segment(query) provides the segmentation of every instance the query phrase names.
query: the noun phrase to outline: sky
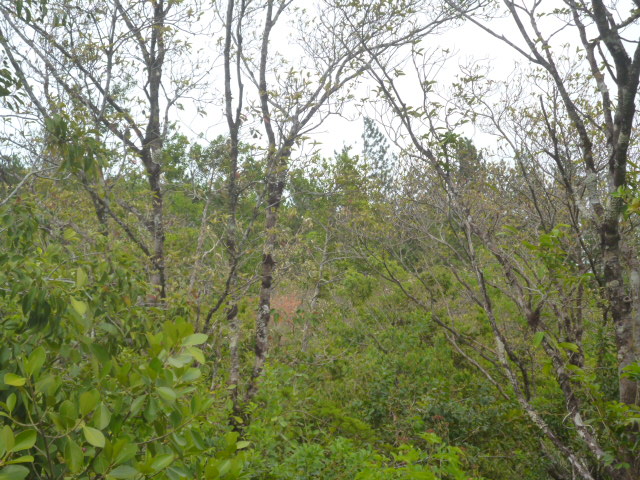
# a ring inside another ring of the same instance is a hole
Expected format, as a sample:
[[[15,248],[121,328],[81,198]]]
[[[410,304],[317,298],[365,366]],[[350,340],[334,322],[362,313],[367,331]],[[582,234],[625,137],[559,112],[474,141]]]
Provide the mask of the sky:
[[[490,64],[493,74],[498,78],[504,78],[512,72],[516,63],[520,60],[520,56],[502,42],[492,37],[474,25],[467,23],[425,38],[424,46],[429,49],[449,49],[450,57],[444,65],[437,70],[437,86],[445,92],[460,72],[460,66],[475,61]],[[359,153],[362,147],[363,116],[378,117],[379,108],[369,106],[364,109],[348,106],[344,111],[342,116],[335,115],[328,118],[311,135],[311,141],[325,156],[329,156],[345,147],[352,147],[354,152]],[[227,126],[223,116],[223,105],[218,102],[207,107],[207,116],[204,118],[197,114],[193,108],[187,108],[178,114],[182,122],[182,127],[191,135],[202,135],[208,139],[227,132]],[[410,102],[419,102],[421,94],[414,77],[408,75],[401,87]],[[358,98],[374,98],[375,82],[364,78],[355,93]],[[291,52],[291,47],[286,31],[280,30],[281,34],[274,37],[273,50]],[[478,139],[479,145],[488,144],[494,139],[470,127],[466,127],[464,134]],[[512,25],[503,20],[494,22],[495,26],[508,34],[516,34]],[[221,81],[222,73],[221,61],[212,72],[212,77],[218,77]],[[208,48],[217,48],[209,43]],[[251,90],[252,85],[247,85],[247,90]],[[201,40],[205,46],[207,40]],[[379,125],[383,131],[385,126]]]
[[[445,94],[449,94],[449,87],[460,73],[462,66],[474,61],[490,69],[489,75],[498,80],[508,80],[518,62],[526,64],[521,55],[508,46],[471,23],[467,22],[428,36],[423,43],[424,47],[433,50],[446,49],[451,53],[448,61],[437,69],[436,88]],[[177,121],[181,132],[194,139],[201,135],[203,143],[227,132],[227,126],[223,116],[222,93],[222,64],[220,56],[221,21],[211,22],[214,27],[194,37],[191,32],[185,33],[185,39],[192,43],[195,50],[199,50],[204,63],[203,78],[209,85],[193,92],[194,97],[205,97],[205,116],[198,114],[193,102],[183,100],[184,110],[174,109],[170,118]],[[363,115],[378,119],[381,109],[372,104],[361,109],[351,105],[346,108],[342,117],[334,116],[329,118],[311,134],[311,139],[324,155],[328,156],[348,145],[357,153],[362,147]],[[283,52],[295,61],[295,51],[290,32],[286,31],[286,22],[282,19],[273,37],[273,50]],[[397,80],[408,103],[420,104],[421,92],[418,83],[407,67],[407,76]],[[459,132],[472,139],[476,145],[482,148],[492,148],[496,139],[469,124]],[[490,24],[493,29],[500,32],[511,41],[519,42],[520,36],[511,18],[493,19]],[[372,98],[375,87],[374,81],[363,79],[354,94],[359,98]],[[183,56],[165,67],[168,72],[180,74],[182,68],[187,76],[190,59]],[[553,37],[556,45],[575,39],[575,29],[570,28]],[[548,33],[557,29],[550,17],[545,17],[541,22]],[[560,0],[541,0],[544,8],[549,9],[558,6]],[[631,0],[620,0],[620,12],[628,11]],[[315,4],[309,0],[299,0],[292,5],[305,6]],[[245,88],[255,96],[256,88],[247,81]],[[247,36],[261,33],[247,31]],[[388,122],[382,121],[380,126],[385,127]],[[392,130],[387,132],[390,137],[394,137]],[[256,129],[261,130],[261,126],[256,124]],[[245,126],[244,131],[248,133],[249,129]],[[529,0],[521,0],[529,4]]]
[[[441,90],[446,96],[450,86],[461,73],[461,67],[473,62],[478,62],[484,65],[490,65],[490,74],[495,78],[505,78],[510,75],[521,58],[516,52],[478,27],[470,24],[465,24],[428,38],[424,43],[428,49],[449,49],[450,56],[443,65],[436,67],[433,78],[437,83],[435,88]],[[325,146],[323,151],[328,152],[341,149],[342,147],[352,145],[357,152],[361,147],[361,137],[363,126],[362,115],[357,111],[351,113],[351,118],[331,118],[316,133],[317,140]],[[415,77],[408,74],[405,82],[401,84],[401,89],[409,103],[420,104],[422,93],[419,89]],[[463,128],[464,134],[475,139],[481,147],[489,147],[494,139],[469,125]],[[363,85],[364,92],[370,92],[376,87],[372,80]],[[511,25],[505,25],[506,30],[515,33]],[[372,110],[370,116],[377,117]],[[379,125],[383,130],[385,126]]]

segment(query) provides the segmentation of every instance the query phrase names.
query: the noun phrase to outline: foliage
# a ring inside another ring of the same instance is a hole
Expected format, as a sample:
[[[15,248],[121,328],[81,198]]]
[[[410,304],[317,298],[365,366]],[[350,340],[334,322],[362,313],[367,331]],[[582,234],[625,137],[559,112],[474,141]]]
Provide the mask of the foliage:
[[[2,211],[3,244],[10,249],[2,251],[2,284],[12,286],[2,291],[2,350],[0,354],[0,366],[3,427],[0,446],[3,478],[89,478],[99,475],[105,478],[238,478],[242,469],[242,455],[235,452],[243,446],[233,436],[226,439],[214,435],[209,412],[215,400],[202,386],[202,366],[206,359],[200,347],[207,341],[207,335],[193,333],[193,326],[178,318],[164,322],[161,312],[151,315],[137,303],[144,290],[140,279],[116,262],[105,262],[81,248],[80,240],[74,231],[47,232],[28,198]]]

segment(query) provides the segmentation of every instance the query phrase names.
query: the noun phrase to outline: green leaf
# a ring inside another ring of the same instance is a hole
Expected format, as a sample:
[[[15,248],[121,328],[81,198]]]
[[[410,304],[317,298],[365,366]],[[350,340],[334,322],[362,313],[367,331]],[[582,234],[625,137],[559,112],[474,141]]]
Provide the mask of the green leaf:
[[[12,429],[6,424],[0,431],[0,454],[4,454],[6,452],[10,452],[13,448],[15,444],[15,438]]]
[[[640,362],[635,362],[623,368],[623,372],[622,377],[625,378],[629,378],[636,381],[640,381]],[[8,399],[7,402],[8,404]]]
[[[25,450],[33,447],[37,439],[37,435],[35,430],[27,430],[18,434],[15,438],[15,443],[13,447],[8,451],[16,452],[21,450]]]
[[[46,358],[46,354],[44,349],[41,345],[31,353],[28,358],[26,362],[25,367],[26,372],[30,375],[38,374],[45,362]]]
[[[208,335],[200,333],[196,333],[198,334],[193,334],[186,337],[182,342],[182,346],[191,346],[200,345],[206,342],[208,338]]]
[[[236,449],[239,450],[246,448],[252,443],[248,441],[240,441],[236,443]]]
[[[88,306],[85,302],[78,300],[73,297],[69,297],[73,308],[79,315],[83,315],[87,312]]]
[[[4,376],[4,383],[7,385],[18,387],[25,385],[26,381],[26,379],[12,373],[6,373]]]
[[[96,447],[104,448],[105,444],[105,438],[102,432],[94,428],[86,426],[83,426],[83,432],[84,436],[88,443]]]
[[[108,408],[104,403],[100,403],[93,417],[93,425],[100,430],[104,429],[109,425],[111,418],[111,413]]]
[[[189,368],[182,376],[180,379],[181,382],[191,382],[197,379],[201,376],[201,371],[197,368]]]
[[[72,423],[78,419],[78,411],[77,407],[75,403],[69,400],[65,400],[60,404],[59,408],[59,412],[61,416],[68,420]]]
[[[146,395],[142,395],[142,396],[135,398],[131,404],[130,411],[133,416],[135,416],[139,413],[143,406],[146,399]]]
[[[29,471],[26,467],[17,465],[11,465],[6,467],[5,467],[0,470],[0,480],[23,480],[29,475]]]
[[[128,479],[133,478],[141,472],[132,467],[127,465],[121,465],[112,470],[108,473],[108,477],[116,479]]]
[[[534,347],[536,347],[540,346],[541,343],[544,338],[545,334],[545,332],[541,331],[539,331],[535,333],[532,343]]]
[[[156,472],[157,472],[169,466],[173,462],[174,458],[174,454],[163,454],[156,456],[151,464],[151,468]]]
[[[7,398],[6,403],[6,407],[8,412],[11,413],[13,410],[16,404],[17,400],[15,393],[11,393]]]
[[[187,347],[185,351],[189,354],[197,361],[202,364],[205,363],[205,358],[203,353],[200,349],[196,347],[190,346],[191,347]]]
[[[76,284],[77,288],[81,288],[86,285],[88,277],[86,272],[80,267],[79,266],[76,272]]]
[[[177,396],[176,392],[172,389],[168,387],[158,387],[157,390],[159,396],[164,400],[169,403],[173,403],[177,400]]]
[[[88,414],[92,412],[96,407],[100,399],[100,395],[98,391],[94,389],[95,390],[88,391],[81,394],[79,399],[80,411],[83,416]]]
[[[192,478],[192,474],[184,468],[176,466],[169,466],[165,471],[166,476],[171,480],[175,480],[186,479]],[[240,475],[230,476],[229,478],[237,479],[240,478]],[[209,478],[208,476],[204,478]]]
[[[114,445],[114,458],[113,463],[116,465],[127,462],[135,457],[138,448],[136,444],[130,443],[125,439],[119,439]]]
[[[558,343],[559,347],[570,351],[575,353],[579,353],[579,348],[576,344],[568,342],[562,342]]]
[[[79,240],[79,238],[77,234],[73,229],[69,228],[67,228],[63,233],[63,238],[68,241],[75,241]]]
[[[183,354],[174,357],[170,357],[167,359],[167,363],[172,366],[177,368],[181,368],[185,366],[190,364],[193,360],[192,356]]]
[[[34,457],[31,455],[25,455],[17,458],[12,459],[11,461],[7,462],[7,464],[31,463],[35,462],[34,461]]]
[[[82,450],[80,446],[72,439],[68,437],[64,450],[64,457],[69,469],[72,473],[76,473],[80,472],[83,468],[84,459],[84,455]]]

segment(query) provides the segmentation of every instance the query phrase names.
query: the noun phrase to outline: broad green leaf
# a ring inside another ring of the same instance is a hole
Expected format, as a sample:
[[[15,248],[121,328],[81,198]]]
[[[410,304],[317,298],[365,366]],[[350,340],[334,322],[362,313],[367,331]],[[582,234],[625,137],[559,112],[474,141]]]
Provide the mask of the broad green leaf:
[[[91,427],[83,426],[83,432],[84,436],[88,443],[96,447],[104,448],[105,444],[105,437],[101,431]]]
[[[238,441],[239,433],[234,431],[230,431],[225,435],[225,439],[227,446],[231,447],[235,447],[235,446]]]
[[[217,467],[219,472],[219,477],[224,477],[229,471],[231,467],[231,461],[228,459],[224,459],[223,461],[219,463]]]
[[[80,413],[84,416],[92,412],[96,407],[100,399],[100,395],[98,391],[94,389],[81,394],[79,400],[80,409]]]
[[[86,272],[80,267],[79,266],[76,272],[76,287],[81,288],[85,286],[87,282],[88,277]]]
[[[11,373],[6,373],[4,376],[4,383],[7,385],[18,387],[25,385],[26,381],[26,379],[15,374]]]
[[[558,346],[566,350],[568,350],[575,353],[579,353],[579,348],[576,344],[568,342],[562,342],[558,343]]]
[[[104,429],[109,425],[111,418],[111,413],[108,408],[104,403],[100,403],[93,417],[93,425],[100,430]]]
[[[25,455],[13,459],[10,461],[6,463],[8,464],[12,464],[29,463],[33,463],[35,458],[31,455]]]
[[[200,345],[206,342],[208,338],[208,335],[200,333],[196,333],[198,334],[193,334],[188,336],[182,341],[182,345],[185,346],[191,346]]]
[[[114,446],[114,459],[113,461],[115,465],[121,464],[127,462],[135,457],[138,449],[137,445],[132,443],[128,443],[128,441],[124,439],[120,439]]]
[[[0,431],[0,454],[4,454],[6,452],[11,452],[15,444],[15,438],[12,429],[6,424]]]
[[[33,447],[37,439],[37,435],[35,430],[27,430],[18,434],[15,438],[15,443],[10,451],[15,452],[28,449]]]
[[[238,441],[236,445],[236,449],[239,450],[246,448],[250,445],[251,442],[247,441]]]
[[[6,403],[7,410],[10,414],[12,412],[16,404],[17,400],[15,393],[11,393],[7,398]]]
[[[126,465],[121,465],[112,470],[108,474],[108,478],[121,479],[128,479],[133,478],[141,473],[134,468],[130,466]]]
[[[165,471],[166,476],[171,480],[188,479],[192,478],[192,474],[184,468],[176,466],[169,466]],[[238,474],[237,476],[229,477],[235,479],[241,478]]]
[[[169,466],[173,462],[174,456],[173,454],[161,454],[154,458],[153,462],[151,464],[151,468],[156,472],[161,470]]]
[[[541,331],[539,331],[535,333],[532,343],[534,347],[536,347],[540,346],[541,343],[544,338],[545,334],[545,332]]]
[[[29,471],[26,467],[18,465],[11,465],[0,469],[0,480],[23,480],[29,475]]]
[[[84,455],[81,447],[72,439],[68,437],[64,450],[64,457],[68,467],[71,472],[74,473],[80,472],[83,468],[84,460]]]
[[[91,351],[101,364],[106,364],[111,358],[109,352],[101,345],[95,343],[91,343],[90,346]]]
[[[180,379],[183,382],[191,382],[197,379],[201,376],[201,371],[197,368],[189,368],[182,376]]]
[[[61,383],[60,379],[54,376],[49,374],[45,374],[38,379],[35,385],[36,393],[44,393],[48,395],[53,395],[58,388],[60,387]]]
[[[58,432],[62,432],[65,431],[65,423],[67,422],[63,421],[63,420],[62,416],[54,412],[49,411],[48,414],[50,420],[53,425],[57,430]]]
[[[186,348],[186,352],[192,356],[195,360],[202,364],[205,363],[205,358],[203,353],[199,348],[191,346],[191,347]]]
[[[78,314],[83,315],[87,312],[88,306],[85,302],[78,300],[73,297],[69,297],[73,308]]]
[[[142,396],[135,398],[131,404],[130,411],[133,416],[135,416],[139,413],[143,406],[146,399],[146,395],[142,395]]]
[[[193,360],[193,357],[189,355],[181,354],[181,355],[170,357],[167,361],[168,364],[172,366],[177,368],[181,368],[185,366],[190,364]]]
[[[158,394],[161,398],[169,403],[173,403],[177,400],[177,396],[176,392],[172,389],[168,387],[158,387],[157,390]]]
[[[30,375],[36,375],[40,370],[44,364],[46,358],[46,354],[44,349],[41,345],[31,353],[28,358],[25,365],[26,372]]]
[[[59,411],[60,415],[71,422],[75,422],[78,418],[78,411],[77,407],[75,403],[69,400],[65,400],[60,404]]]

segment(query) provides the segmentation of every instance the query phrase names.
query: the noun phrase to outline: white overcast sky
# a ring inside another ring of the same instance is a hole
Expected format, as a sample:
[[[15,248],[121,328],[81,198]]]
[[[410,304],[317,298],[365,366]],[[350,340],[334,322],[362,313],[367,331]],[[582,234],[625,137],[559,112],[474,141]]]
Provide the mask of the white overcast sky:
[[[468,22],[454,28],[450,28],[437,35],[430,35],[425,39],[424,46],[428,48],[446,48],[454,54],[439,71],[436,79],[441,90],[445,91],[460,72],[460,66],[473,61],[490,68],[489,77],[499,80],[508,79],[518,63],[527,64],[522,56],[503,42],[493,37],[475,25]],[[312,139],[321,143],[321,150],[325,155],[329,155],[345,146],[352,146],[356,152],[360,151],[363,126],[362,112],[351,107],[344,112],[348,118],[331,117],[313,133]],[[193,134],[204,134],[205,138],[211,140],[216,134],[226,134],[226,125],[222,116],[222,105],[209,107],[207,118],[198,117],[188,108],[183,112],[179,112],[183,126]],[[491,21],[492,29],[499,32],[517,44],[523,43],[513,21],[507,17]],[[479,147],[492,148],[493,137],[476,130],[470,124],[462,133],[471,138]],[[556,48],[562,44],[576,41],[576,33],[574,27],[569,27],[552,38]],[[414,90],[416,84],[408,75],[403,92],[411,103],[412,95],[420,103],[420,91]],[[279,37],[273,43],[273,48],[277,50],[292,51],[286,32],[279,30]],[[544,33],[556,31],[559,24],[554,24],[553,17],[546,17],[540,20]],[[358,91],[358,97],[366,96],[374,86],[373,82],[369,83],[363,82]],[[557,7],[562,3],[558,0],[542,0],[547,10]],[[621,15],[630,10],[621,4],[631,3],[625,1],[619,2]],[[222,75],[214,73],[219,90]],[[247,84],[247,89],[251,90],[252,86]]]
[[[520,56],[502,42],[492,37],[474,25],[466,24],[429,37],[424,41],[426,48],[447,48],[454,54],[438,72],[436,81],[443,88],[452,83],[460,71],[459,66],[472,61],[490,64],[492,72],[499,78],[509,76]],[[357,153],[361,148],[361,137],[363,129],[362,112],[354,108],[347,108],[342,116],[331,116],[311,135],[313,140],[319,142],[321,151],[326,155],[330,155],[346,146],[352,146]],[[223,116],[223,105],[208,106],[206,118],[196,114],[195,110],[188,107],[176,113],[188,135],[202,135],[209,141],[219,134],[223,135],[227,134],[227,126]],[[358,97],[367,96],[376,85],[370,80],[363,82],[358,91]],[[410,87],[415,84],[413,77],[407,79],[407,97],[410,101],[412,96],[419,100],[420,93],[416,91],[411,94]],[[212,77],[219,77],[216,87],[221,89],[222,71],[221,67],[212,72]],[[276,40],[273,46],[277,49],[285,49],[289,47],[285,42]],[[510,26],[506,24],[507,31],[514,31]],[[251,90],[253,85],[246,85],[247,90]],[[466,134],[473,135],[473,131],[469,130]],[[375,116],[373,110],[370,115]]]

